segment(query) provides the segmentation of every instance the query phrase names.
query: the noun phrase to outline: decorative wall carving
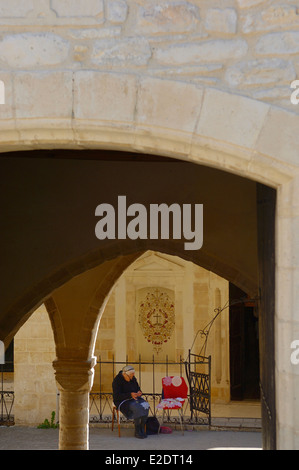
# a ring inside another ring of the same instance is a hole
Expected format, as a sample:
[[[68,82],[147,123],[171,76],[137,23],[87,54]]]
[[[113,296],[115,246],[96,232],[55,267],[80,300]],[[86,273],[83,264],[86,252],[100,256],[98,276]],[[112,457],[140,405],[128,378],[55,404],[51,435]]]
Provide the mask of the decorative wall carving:
[[[164,343],[165,343],[170,339],[175,327],[175,307],[174,300],[164,291],[160,288],[149,288],[146,295],[139,305],[138,320],[144,336],[148,342],[152,343],[154,350],[158,353],[161,349]]]

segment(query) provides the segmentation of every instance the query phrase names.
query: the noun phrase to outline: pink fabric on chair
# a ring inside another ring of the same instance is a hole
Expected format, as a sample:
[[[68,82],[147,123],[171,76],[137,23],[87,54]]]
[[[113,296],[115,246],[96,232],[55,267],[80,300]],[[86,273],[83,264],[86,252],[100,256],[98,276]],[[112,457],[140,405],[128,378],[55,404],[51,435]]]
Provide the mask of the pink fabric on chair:
[[[164,397],[161,401],[158,406],[159,409],[181,409],[187,397],[188,388],[186,383],[183,377],[177,376],[171,376],[169,377],[164,377],[162,380],[163,393]]]
[[[162,383],[164,396],[165,399],[176,398],[181,397],[179,398],[186,399],[187,397],[188,387],[183,377],[175,376],[171,376],[169,377],[165,377],[162,379]]]

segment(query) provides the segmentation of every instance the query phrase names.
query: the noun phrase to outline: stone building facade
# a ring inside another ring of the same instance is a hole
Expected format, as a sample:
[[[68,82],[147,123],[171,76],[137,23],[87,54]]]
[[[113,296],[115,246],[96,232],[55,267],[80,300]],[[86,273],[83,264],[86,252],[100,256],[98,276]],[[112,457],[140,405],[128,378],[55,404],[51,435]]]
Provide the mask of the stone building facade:
[[[247,257],[237,259],[250,245],[252,239],[243,227],[237,242],[223,246],[224,238],[219,231],[217,240],[210,234],[211,249],[203,248],[201,259],[189,259],[232,282],[248,293],[273,292],[260,297],[273,309],[273,351],[268,349],[267,334],[262,336],[263,360],[273,355],[272,373],[268,383],[266,367],[262,367],[267,385],[263,391],[265,409],[271,410],[272,441],[268,428],[264,427],[265,447],[298,448],[299,424],[298,397],[299,385],[299,366],[290,361],[293,343],[299,338],[298,299],[299,248],[298,213],[299,188],[297,80],[299,76],[299,13],[296,1],[264,0],[207,0],[197,1],[163,0],[151,2],[146,0],[25,0],[21,2],[0,0],[0,80],[1,84],[0,125],[1,170],[7,175],[2,187],[1,201],[5,222],[2,234],[4,277],[0,321],[0,338],[7,346],[31,314],[44,303],[48,311],[54,335],[56,357],[53,363],[57,383],[61,391],[61,411],[60,448],[88,448],[88,393],[92,384],[95,340],[107,295],[126,268],[148,249],[183,256],[181,251],[170,244],[139,243],[129,249],[120,243],[95,249],[92,242],[85,244],[85,226],[80,226],[81,237],[60,249],[54,235],[63,243],[68,229],[45,220],[35,219],[39,198],[52,174],[48,168],[35,175],[43,162],[41,151],[46,150],[49,159],[63,151],[69,163],[81,156],[83,161],[87,151],[128,152],[149,157],[160,156],[215,170],[244,179],[244,188],[248,181],[274,190],[276,195],[274,253],[269,255],[263,265],[274,264],[275,285],[261,268],[258,277],[254,261],[263,259],[249,248]],[[18,191],[28,182],[28,191],[23,193],[24,204],[32,186],[37,180],[41,182],[31,200],[31,211],[26,220],[19,210],[22,198]],[[57,187],[52,186],[53,208],[46,214],[53,217],[64,204],[59,204]],[[41,253],[37,249],[43,242],[40,235],[46,233],[52,240]],[[56,178],[68,175],[68,169],[61,168],[53,173]],[[76,181],[77,187],[66,193],[75,199],[81,183]],[[226,214],[231,227],[236,221],[233,210]],[[74,305],[69,292],[83,292]],[[275,400],[269,405],[270,390],[275,390]],[[232,187],[228,185],[219,197],[228,195]],[[21,231],[16,228],[17,218],[21,218]],[[68,412],[71,402],[73,411],[72,420]],[[260,197],[260,208],[267,199]],[[258,289],[258,282],[264,282],[263,289]],[[240,239],[244,249],[238,252]],[[81,193],[83,204],[87,191]],[[264,321],[263,328],[271,323]]]

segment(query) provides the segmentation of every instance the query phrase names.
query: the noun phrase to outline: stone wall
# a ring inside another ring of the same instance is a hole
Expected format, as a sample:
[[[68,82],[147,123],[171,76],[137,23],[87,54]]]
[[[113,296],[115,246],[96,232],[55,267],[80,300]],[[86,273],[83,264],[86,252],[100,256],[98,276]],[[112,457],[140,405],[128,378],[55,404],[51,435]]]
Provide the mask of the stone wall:
[[[189,0],[156,0],[34,0],[12,1],[0,0],[0,78],[6,85],[6,106],[0,109],[0,119],[12,117],[28,117],[39,104],[38,97],[46,88],[51,99],[43,99],[44,117],[51,116],[60,117],[70,107],[73,87],[81,84],[79,71],[127,72],[139,78],[143,76],[173,79],[195,84],[200,87],[213,87],[275,104],[299,113],[299,107],[290,103],[290,83],[299,76],[299,9],[296,1],[238,0]],[[31,103],[25,100],[32,82],[36,93],[29,93]],[[129,86],[124,94],[133,92]],[[37,103],[32,103],[35,95]],[[85,74],[81,80],[86,80]]]
[[[43,304],[30,318],[17,333],[14,340],[14,387],[15,399],[13,411],[16,424],[37,425],[42,423],[47,418],[50,422],[52,410],[56,412],[56,385],[52,363],[55,358],[55,346],[53,334],[48,314]]]

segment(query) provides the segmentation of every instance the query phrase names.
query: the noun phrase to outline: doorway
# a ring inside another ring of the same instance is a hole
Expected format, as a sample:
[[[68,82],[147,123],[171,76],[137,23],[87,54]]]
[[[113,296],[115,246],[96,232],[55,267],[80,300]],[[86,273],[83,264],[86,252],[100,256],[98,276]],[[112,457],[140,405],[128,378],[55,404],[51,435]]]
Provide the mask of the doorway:
[[[252,302],[242,300],[247,298],[246,293],[239,289],[234,284],[230,283],[229,288],[230,308],[229,313],[230,343],[230,362],[231,400],[248,400],[260,398],[259,379],[259,339],[258,316],[256,312],[256,305]]]

